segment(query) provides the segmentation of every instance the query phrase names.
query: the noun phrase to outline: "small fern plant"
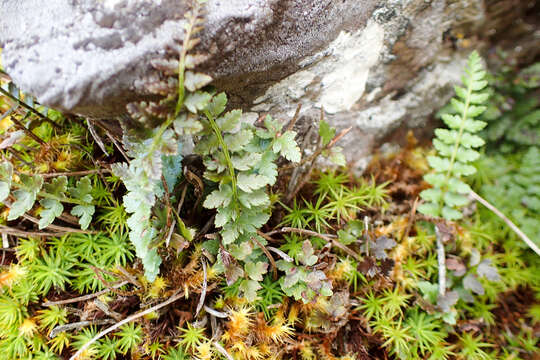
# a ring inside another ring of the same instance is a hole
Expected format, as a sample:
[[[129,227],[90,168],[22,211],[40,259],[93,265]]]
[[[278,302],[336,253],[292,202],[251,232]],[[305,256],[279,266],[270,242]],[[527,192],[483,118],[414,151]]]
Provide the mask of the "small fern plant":
[[[38,198],[42,208],[40,212],[39,229],[44,229],[64,212],[64,203],[72,204],[71,214],[78,217],[82,229],[87,229],[95,211],[95,206],[92,202],[93,200],[91,183],[89,178],[85,177],[76,182],[74,187],[68,187],[68,180],[66,176],[60,176],[49,182],[45,182],[42,176],[38,174],[33,175],[21,173],[17,174],[12,164],[8,161],[0,163],[0,204],[7,204],[10,209],[7,219],[8,221],[18,219],[33,208]]]
[[[455,91],[457,96],[450,100],[452,111],[442,114],[442,119],[449,129],[439,128],[435,130],[436,138],[432,141],[438,155],[428,157],[428,162],[433,171],[423,177],[433,187],[424,191],[420,194],[425,203],[421,204],[418,209],[422,214],[449,220],[456,220],[462,218],[462,214],[458,209],[468,203],[467,195],[471,189],[461,178],[474,174],[477,168],[469,164],[481,155],[474,149],[484,145],[484,139],[474,134],[485,128],[486,122],[475,120],[485,111],[486,107],[482,105],[487,101],[489,94],[487,90],[486,72],[483,67],[481,58],[475,50],[469,57],[465,73],[462,79],[464,87],[456,86]]]
[[[257,230],[268,221],[270,214],[270,201],[266,187],[275,183],[278,175],[276,161],[280,155],[290,161],[299,162],[301,157],[300,150],[294,139],[297,133],[291,130],[282,131],[283,125],[269,116],[265,118],[263,128],[241,121],[241,110],[234,110],[224,113],[228,97],[223,93],[214,96],[204,111],[206,119],[201,119],[202,129],[194,151],[202,155],[206,169],[204,177],[218,184],[218,188],[210,193],[204,201],[203,206],[210,209],[216,209],[215,226],[220,229],[221,237],[224,248],[220,255],[229,283],[240,281],[240,290],[249,301],[255,300],[260,284],[269,265],[259,247],[267,242],[257,234]],[[240,266],[233,262],[227,261],[228,253],[244,264]]]

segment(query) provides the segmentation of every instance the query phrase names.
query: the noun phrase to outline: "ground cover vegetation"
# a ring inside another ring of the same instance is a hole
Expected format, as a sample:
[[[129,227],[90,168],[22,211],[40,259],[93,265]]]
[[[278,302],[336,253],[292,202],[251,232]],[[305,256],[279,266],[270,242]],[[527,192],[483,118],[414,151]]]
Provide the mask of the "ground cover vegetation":
[[[338,146],[347,129],[337,132],[322,117],[309,138],[297,143],[296,119],[273,119],[270,115],[250,123],[243,120],[241,111],[228,108],[226,95],[211,87],[211,78],[195,70],[201,56],[197,51],[202,9],[197,3],[186,16],[185,35],[167,57],[152,62],[160,76],[149,78],[146,86],[162,100],[129,104],[130,119],[123,119],[121,132],[100,121],[93,122],[47,109],[17,89],[6,74],[1,73],[0,224],[2,239],[0,282],[0,352],[8,359],[247,359],[534,359],[538,352],[537,341],[540,328],[540,258],[496,214],[467,198],[471,191],[482,196],[512,219],[537,246],[540,233],[540,149],[532,139],[540,130],[538,108],[539,66],[519,71],[504,69],[488,75],[478,54],[473,52],[451,105],[440,112],[442,122],[431,147],[421,147],[410,133],[407,145],[399,151],[377,154],[362,177],[352,174]],[[321,170],[318,160],[336,165],[329,170]],[[181,156],[192,141],[194,155]]]

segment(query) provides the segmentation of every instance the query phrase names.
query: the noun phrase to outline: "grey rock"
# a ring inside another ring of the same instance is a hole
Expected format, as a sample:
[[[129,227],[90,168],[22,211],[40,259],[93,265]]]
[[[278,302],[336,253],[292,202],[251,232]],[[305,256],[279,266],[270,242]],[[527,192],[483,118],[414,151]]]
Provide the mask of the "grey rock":
[[[242,107],[251,118],[267,112],[284,119],[291,117],[300,102],[303,106],[301,123],[306,128],[312,125],[323,108],[327,118],[338,128],[353,127],[352,133],[343,139],[348,159],[361,166],[365,155],[384,135],[401,126],[422,126],[425,119],[448,100],[470,49],[447,34],[461,33],[472,37],[490,17],[481,0],[454,1],[438,0],[208,0],[199,50],[208,57],[200,68],[215,79],[215,85],[228,93],[232,105]],[[36,96],[41,103],[69,112],[92,117],[109,119],[124,114],[126,103],[149,97],[142,80],[153,72],[150,60],[165,56],[166,49],[182,36],[184,13],[188,8],[186,0],[48,0],[0,0],[0,42],[4,67],[21,89]]]

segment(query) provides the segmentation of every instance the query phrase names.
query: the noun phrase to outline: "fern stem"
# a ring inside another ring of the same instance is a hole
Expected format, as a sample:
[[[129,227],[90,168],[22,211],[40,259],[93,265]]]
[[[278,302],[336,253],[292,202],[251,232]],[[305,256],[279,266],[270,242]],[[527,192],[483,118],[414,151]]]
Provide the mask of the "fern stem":
[[[237,188],[235,172],[227,145],[224,140],[220,129],[211,113],[206,109],[204,112],[209,121],[212,128],[216,136],[221,147],[226,161],[229,174],[231,178],[233,197],[234,203],[237,204],[238,200]]]
[[[56,196],[42,191],[41,191],[37,193],[37,195],[44,198],[56,200],[60,202],[68,203],[87,206],[88,205],[96,205],[92,203],[88,203],[80,200],[69,198]]]
[[[460,127],[457,139],[454,145],[453,151],[450,160],[450,166],[447,172],[445,182],[443,183],[447,184],[452,172],[454,163],[461,140],[465,126],[465,123],[467,118],[467,114],[470,103],[470,98],[472,91],[472,79],[467,88],[467,95],[465,104],[462,112],[461,121]]]
[[[182,51],[180,55],[179,63],[178,68],[178,97],[174,115],[175,118],[179,113],[182,107],[184,101],[185,91],[184,87],[185,67],[185,61],[187,54],[188,48],[190,45],[191,37],[195,23],[199,14],[200,5],[197,1],[193,7],[193,12],[190,19],[188,26],[186,29],[185,37],[183,41]]]

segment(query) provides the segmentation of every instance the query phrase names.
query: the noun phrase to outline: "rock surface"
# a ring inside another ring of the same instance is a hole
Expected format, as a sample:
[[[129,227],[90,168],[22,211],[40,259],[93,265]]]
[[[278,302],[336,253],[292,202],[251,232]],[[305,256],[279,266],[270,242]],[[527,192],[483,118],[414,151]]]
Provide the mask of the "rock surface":
[[[515,27],[513,21],[497,23],[492,17],[502,16],[479,0],[454,1],[448,0],[209,0],[201,46],[208,59],[201,68],[214,78],[216,86],[228,93],[233,105],[242,107],[249,115],[256,116],[268,112],[285,119],[291,116],[299,103],[303,105],[301,125],[310,126],[323,108],[328,119],[339,128],[352,126],[353,130],[344,140],[348,160],[360,160],[381,137],[401,125],[418,126],[436,109],[442,106],[452,94],[452,85],[457,81],[465,59],[472,47],[480,47],[506,27]],[[148,96],[140,81],[151,72],[150,60],[164,55],[164,50],[180,37],[184,11],[188,8],[186,0],[48,0],[45,5],[42,0],[0,0],[0,43],[3,48],[2,61],[6,70],[23,90],[36,96],[40,102],[70,112],[93,117],[108,118],[123,114],[127,103]],[[539,6],[536,1],[522,1],[503,14],[504,18],[522,19]],[[539,29],[525,22],[529,26],[537,40]],[[499,0],[491,3],[505,4],[511,1]]]

